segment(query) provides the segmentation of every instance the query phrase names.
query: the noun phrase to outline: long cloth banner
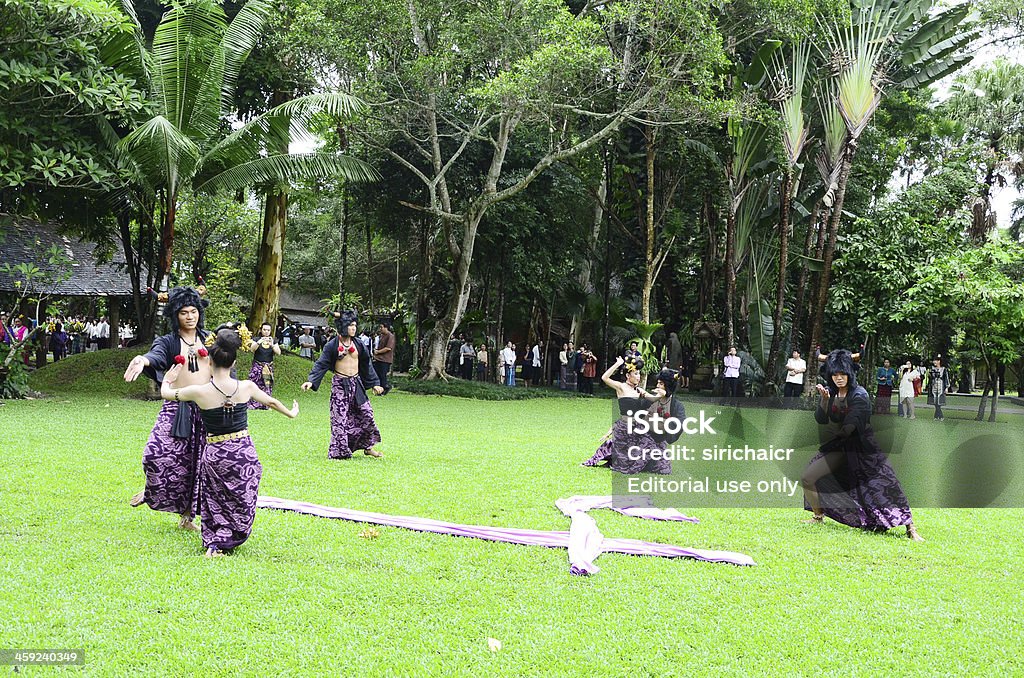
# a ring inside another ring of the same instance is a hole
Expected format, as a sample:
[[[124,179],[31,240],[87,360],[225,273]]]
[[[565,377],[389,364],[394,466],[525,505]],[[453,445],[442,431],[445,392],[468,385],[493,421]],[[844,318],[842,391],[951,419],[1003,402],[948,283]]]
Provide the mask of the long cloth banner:
[[[690,558],[703,561],[747,565],[756,564],[749,556],[736,552],[696,549],[632,539],[605,538],[587,512],[592,509],[607,508],[628,516],[656,520],[700,522],[673,509],[659,509],[648,506],[616,507],[611,496],[575,496],[558,500],[555,505],[571,520],[570,531],[552,531],[467,525],[408,516],[399,516],[334,507],[264,496],[259,496],[256,507],[284,510],[322,517],[403,528],[419,531],[482,539],[497,542],[568,549],[571,573],[577,575],[596,574],[600,569],[593,563],[601,553],[610,552],[671,558]]]

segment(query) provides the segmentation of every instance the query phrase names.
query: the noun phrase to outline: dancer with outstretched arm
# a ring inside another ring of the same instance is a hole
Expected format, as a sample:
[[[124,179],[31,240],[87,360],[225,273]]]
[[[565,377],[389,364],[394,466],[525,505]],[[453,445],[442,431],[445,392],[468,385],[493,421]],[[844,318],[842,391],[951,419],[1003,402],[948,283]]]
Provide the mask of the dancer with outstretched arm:
[[[626,360],[619,356],[615,362],[602,376],[603,382],[616,393],[619,416],[591,458],[583,462],[583,466],[606,465],[614,471],[624,474],[648,473],[671,474],[671,460],[663,458],[662,447],[647,433],[642,434],[630,429],[628,421],[638,410],[647,410],[648,404],[644,399],[655,400],[666,394],[660,390],[657,395],[647,394],[640,386],[644,361],[640,358],[630,358]],[[612,375],[621,368],[625,369],[625,381],[613,380]]]
[[[130,499],[130,506],[148,505],[151,509],[178,514],[180,528],[198,531],[193,521],[197,508],[197,469],[198,459],[206,441],[206,432],[195,405],[187,402],[165,402],[161,408],[143,452],[143,467],[146,478],[145,488]],[[211,377],[210,360],[203,342],[209,334],[203,327],[204,311],[209,302],[201,297],[205,292],[205,286],[172,288],[161,300],[166,302],[163,313],[171,325],[171,332],[155,339],[150,352],[132,359],[124,374],[125,382],[133,382],[143,373],[158,384],[163,381],[165,373],[179,360],[185,367],[179,370],[179,386],[207,384]]]
[[[255,513],[262,468],[248,430],[248,403],[254,400],[293,419],[299,412],[298,402],[294,400],[291,410],[287,409],[276,399],[268,395],[252,381],[235,379],[233,375],[237,353],[243,342],[235,326],[230,324],[219,327],[208,350],[212,364],[212,376],[208,383],[181,386],[177,382],[183,371],[182,364],[176,364],[166,372],[161,389],[161,396],[169,402],[188,403],[196,407],[207,433],[199,464],[199,506],[202,541],[208,557],[220,556],[245,542],[251,534]]]

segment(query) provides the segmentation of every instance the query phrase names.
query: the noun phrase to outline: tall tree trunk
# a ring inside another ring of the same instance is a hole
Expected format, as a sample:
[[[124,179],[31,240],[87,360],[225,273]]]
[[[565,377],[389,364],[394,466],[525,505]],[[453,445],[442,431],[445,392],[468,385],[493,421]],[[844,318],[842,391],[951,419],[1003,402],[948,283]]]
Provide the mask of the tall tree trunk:
[[[610,174],[609,170],[610,152],[606,147],[603,154],[601,179],[598,188],[594,211],[593,225],[588,235],[585,251],[578,278],[580,289],[587,294],[591,291],[591,284],[590,280],[595,256],[597,243],[604,217],[605,206],[609,192]],[[573,313],[571,321],[569,337],[570,341],[577,342],[582,316],[582,308],[577,308]]]
[[[285,184],[267,188],[265,199],[263,232],[257,260],[253,302],[248,319],[250,327],[257,328],[265,322],[276,328],[280,309],[280,287],[283,263],[283,255],[287,224],[288,188]],[[271,108],[281,105],[292,99],[292,92],[283,90],[275,90],[271,97]],[[271,151],[283,154],[288,153],[288,140],[281,140]]]
[[[735,344],[734,310],[736,287],[736,268],[735,264],[736,252],[736,240],[735,201],[731,199],[726,224],[726,252],[725,256],[726,284],[726,333],[727,349]]]
[[[340,237],[339,295],[339,300],[343,302],[346,289],[348,250],[348,234],[349,226],[347,190],[343,187],[341,190],[341,203],[340,207],[337,211],[339,223]]]
[[[838,231],[842,217],[842,210],[848,179],[851,171],[852,159],[857,147],[857,140],[850,140],[847,144],[843,157],[834,205],[831,210],[828,239],[823,255],[823,269],[820,276],[807,358],[809,363],[816,359],[818,346],[821,340],[824,312],[827,302],[831,271]],[[808,380],[805,384],[805,393],[809,395],[813,386],[812,380]]]
[[[978,410],[976,417],[976,421],[984,421],[984,413],[986,408],[989,389],[993,385],[993,381],[990,375],[986,375],[986,378]]]
[[[118,348],[120,345],[120,315],[121,297],[113,296],[107,296],[107,301],[109,321],[109,348]]]
[[[822,201],[818,200],[813,205],[806,233],[803,251],[805,258],[801,263],[797,288],[797,293],[792,324],[792,346],[797,347],[802,345],[803,335],[802,323],[804,315],[805,297],[805,291],[808,284],[808,265],[806,258],[811,257],[813,253],[812,247],[817,229],[817,222]]]
[[[648,325],[651,321],[651,294],[654,284],[656,264],[654,259],[655,223],[654,205],[655,201],[655,144],[657,131],[656,127],[646,126],[645,131],[646,161],[647,178],[646,185],[647,193],[645,215],[645,264],[641,303],[641,321]]]
[[[256,270],[254,300],[249,317],[249,327],[257,328],[263,323],[270,323],[272,327],[277,327],[277,319],[280,313],[280,287],[282,271],[283,253],[287,221],[287,191],[282,188],[274,188],[267,191],[264,213],[263,231]]]
[[[130,228],[131,217],[125,214],[120,214],[117,219],[122,246],[128,271],[132,286],[132,297],[135,313],[136,327],[141,330],[143,326],[143,312],[141,288],[141,266],[133,247]]]
[[[159,292],[167,292],[169,287],[169,275],[173,261],[173,245],[176,210],[176,196],[165,193],[160,236],[160,254],[158,270]],[[162,312],[163,304],[159,304],[158,309],[158,315]]]
[[[374,264],[373,260],[372,239],[372,228],[370,220],[366,218],[365,223],[365,232],[367,256],[367,278],[368,288],[369,306],[371,314],[375,313],[376,305],[375,307],[373,272]]]
[[[705,192],[702,210],[702,219],[706,232],[706,242],[705,255],[698,298],[697,318],[702,319],[706,317],[714,303],[716,284],[719,279],[717,274],[720,268],[719,239],[715,221],[716,211],[714,207],[711,192]]]
[[[438,322],[428,347],[423,374],[424,379],[446,378],[445,363],[447,345],[449,340],[461,321],[470,295],[469,275],[477,231],[485,211],[484,206],[476,205],[469,209],[463,223],[463,237],[460,250],[455,262],[455,291],[442,318]]]
[[[787,171],[783,182],[780,204],[781,212],[779,226],[779,244],[780,248],[775,310],[773,316],[773,336],[766,369],[766,380],[774,382],[776,367],[782,334],[782,319],[784,310],[789,240],[789,214],[793,181],[792,173]]]
[[[434,251],[433,236],[430,227],[431,221],[425,219],[420,222],[420,262],[418,276],[416,310],[417,344],[415,348],[415,364],[418,368],[426,356],[421,339],[437,331],[436,324],[429,334],[423,329],[427,319],[431,315],[428,303],[428,297],[432,284]]]

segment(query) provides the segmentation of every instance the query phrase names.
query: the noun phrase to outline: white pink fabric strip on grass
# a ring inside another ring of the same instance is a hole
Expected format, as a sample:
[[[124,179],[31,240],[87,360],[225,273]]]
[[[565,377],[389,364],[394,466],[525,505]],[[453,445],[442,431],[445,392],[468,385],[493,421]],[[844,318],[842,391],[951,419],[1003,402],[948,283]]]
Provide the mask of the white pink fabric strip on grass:
[[[582,575],[596,574],[600,569],[593,563],[600,554],[610,552],[671,558],[690,558],[703,561],[741,565],[755,565],[754,561],[747,555],[735,552],[688,548],[633,539],[604,538],[588,510],[606,508],[628,516],[654,520],[686,522],[699,522],[696,518],[686,516],[673,509],[660,509],[647,506],[614,506],[612,496],[575,496],[558,500],[555,505],[571,520],[570,531],[552,531],[467,525],[409,516],[395,516],[386,514],[325,506],[305,502],[260,496],[256,507],[290,511],[322,517],[403,528],[418,531],[474,538],[497,542],[568,549],[571,574]]]

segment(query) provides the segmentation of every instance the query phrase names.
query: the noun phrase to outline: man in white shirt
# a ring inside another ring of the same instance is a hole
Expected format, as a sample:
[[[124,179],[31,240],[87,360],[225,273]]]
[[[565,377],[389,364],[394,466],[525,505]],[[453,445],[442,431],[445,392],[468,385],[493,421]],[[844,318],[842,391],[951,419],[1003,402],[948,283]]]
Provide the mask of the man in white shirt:
[[[531,350],[531,374],[534,386],[542,384],[543,380],[543,376],[541,366],[541,347],[543,346],[543,342],[538,341]]]
[[[509,341],[504,349],[499,353],[504,370],[504,384],[508,386],[515,386],[515,367],[516,355],[513,347],[513,343]]]
[[[787,374],[784,386],[784,396],[786,399],[799,397],[802,392],[804,383],[804,375],[806,371],[806,362],[801,358],[799,350],[793,350],[791,358],[787,361],[786,366]]]
[[[103,349],[109,348],[110,327],[105,316],[100,318],[100,319],[96,326],[97,340],[98,348]]]
[[[96,351],[98,342],[97,325],[93,318],[89,318],[86,323],[83,332],[86,338],[86,352]]]

